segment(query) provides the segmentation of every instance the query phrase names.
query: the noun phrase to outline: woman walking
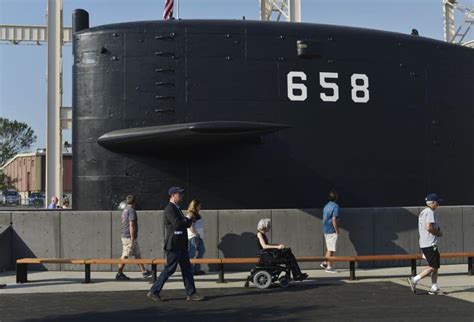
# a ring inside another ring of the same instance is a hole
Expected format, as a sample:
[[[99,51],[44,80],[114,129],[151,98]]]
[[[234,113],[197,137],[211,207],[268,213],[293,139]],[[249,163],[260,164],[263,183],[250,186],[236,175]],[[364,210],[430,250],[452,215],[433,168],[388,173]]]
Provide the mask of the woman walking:
[[[192,225],[188,229],[188,250],[190,259],[197,258],[202,258],[205,252],[205,248],[203,239],[204,235],[204,225],[202,217],[199,213],[201,209],[201,202],[195,199],[191,201],[187,210],[187,217],[192,220]],[[203,275],[206,273],[201,270],[200,264],[193,264],[192,267],[192,271],[194,275]]]

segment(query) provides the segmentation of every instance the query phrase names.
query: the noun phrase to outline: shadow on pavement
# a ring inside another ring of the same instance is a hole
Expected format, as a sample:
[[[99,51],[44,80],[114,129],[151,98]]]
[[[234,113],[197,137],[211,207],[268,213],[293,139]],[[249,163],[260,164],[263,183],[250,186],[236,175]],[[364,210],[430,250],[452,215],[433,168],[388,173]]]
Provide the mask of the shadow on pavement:
[[[285,289],[277,287],[262,291],[254,288],[211,289],[199,290],[208,300],[201,302],[190,302],[185,300],[184,290],[164,290],[161,295],[166,301],[156,303],[148,299],[145,291],[89,292],[32,294],[16,294],[0,295],[0,309],[2,320],[43,321],[204,321],[300,321],[333,320],[343,321],[354,320],[366,321],[370,320],[415,321],[423,320],[460,321],[472,321],[474,317],[473,303],[445,296],[417,296],[411,293],[408,287],[388,282],[377,282],[373,283],[353,283],[334,285],[319,285],[315,284],[299,285]]]

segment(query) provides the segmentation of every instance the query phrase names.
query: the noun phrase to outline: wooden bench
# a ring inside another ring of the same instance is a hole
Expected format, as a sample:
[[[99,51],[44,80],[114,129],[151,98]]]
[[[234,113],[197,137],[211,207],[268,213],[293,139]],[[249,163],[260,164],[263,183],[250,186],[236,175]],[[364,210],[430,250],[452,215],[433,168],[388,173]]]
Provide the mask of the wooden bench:
[[[85,276],[84,283],[91,283],[91,265],[99,265],[138,264],[151,265],[153,282],[157,277],[157,265],[163,266],[166,262],[164,258],[152,259],[84,259],[24,258],[17,260],[17,271],[16,279],[17,283],[27,283],[27,278],[28,264],[63,264],[84,265],[85,269]],[[401,254],[399,255],[373,255],[351,256],[339,256],[335,257],[313,256],[297,257],[298,262],[320,262],[324,261],[339,262],[349,262],[350,280],[355,280],[356,262],[379,261],[410,261],[411,275],[415,277],[416,273],[417,260],[423,259],[420,254]],[[258,258],[205,258],[201,259],[192,259],[191,263],[208,264],[218,264],[218,283],[225,283],[225,278],[224,273],[225,269],[224,265],[245,264],[258,264]],[[473,264],[474,252],[463,252],[459,253],[442,253],[440,258],[468,258],[468,275],[473,276]]]
[[[127,264],[125,265],[136,264],[151,265],[152,275],[153,281],[156,281],[157,275],[157,267],[158,265],[162,266],[166,264],[166,259],[161,258],[155,259],[73,259],[51,258],[25,258],[16,260],[16,283],[24,283],[28,282],[27,276],[28,270],[28,264],[67,264],[84,265],[84,270],[85,274],[84,283],[91,283],[91,265],[110,265]],[[218,258],[207,258],[205,259],[193,259],[190,261],[194,264],[218,264],[223,270],[222,263],[222,259]],[[223,272],[218,274],[223,277]]]
[[[390,261],[394,260],[403,261],[410,261],[411,271],[411,277],[416,275],[417,260],[421,260],[422,256],[417,254],[404,254],[402,255],[368,255],[356,256],[355,259],[356,262],[379,261]],[[355,271],[355,262],[350,270],[350,280],[356,280]]]

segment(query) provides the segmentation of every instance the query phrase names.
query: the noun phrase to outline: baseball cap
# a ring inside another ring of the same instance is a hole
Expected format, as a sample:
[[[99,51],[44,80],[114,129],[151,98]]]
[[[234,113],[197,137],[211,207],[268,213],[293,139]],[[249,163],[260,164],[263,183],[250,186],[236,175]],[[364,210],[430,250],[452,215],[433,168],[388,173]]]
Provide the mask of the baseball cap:
[[[439,197],[436,193],[431,193],[426,196],[425,201],[435,201],[440,204],[441,203],[444,201],[443,199]]]
[[[170,187],[168,191],[168,195],[170,196],[176,193],[180,193],[182,194],[185,190],[179,187]]]

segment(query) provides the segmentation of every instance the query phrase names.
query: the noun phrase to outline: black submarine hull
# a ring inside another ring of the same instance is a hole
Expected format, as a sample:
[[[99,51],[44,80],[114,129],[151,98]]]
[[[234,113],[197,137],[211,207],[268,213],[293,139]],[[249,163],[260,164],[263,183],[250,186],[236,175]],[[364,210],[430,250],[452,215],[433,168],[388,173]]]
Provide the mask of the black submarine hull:
[[[313,208],[322,206],[330,189],[338,190],[344,207],[399,206],[419,205],[428,192],[434,191],[443,196],[447,204],[474,204],[473,171],[474,71],[474,50],[422,37],[357,28],[301,23],[211,20],[172,20],[123,23],[89,28],[83,26],[73,35],[73,142],[74,152],[73,175],[74,209],[114,209],[130,193],[136,195],[141,209],[160,209],[167,203],[167,189],[172,185],[186,188],[186,199],[200,198],[207,209],[280,208]]]

